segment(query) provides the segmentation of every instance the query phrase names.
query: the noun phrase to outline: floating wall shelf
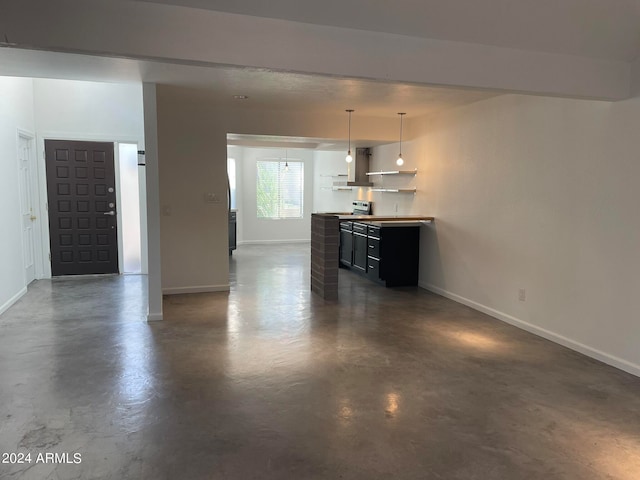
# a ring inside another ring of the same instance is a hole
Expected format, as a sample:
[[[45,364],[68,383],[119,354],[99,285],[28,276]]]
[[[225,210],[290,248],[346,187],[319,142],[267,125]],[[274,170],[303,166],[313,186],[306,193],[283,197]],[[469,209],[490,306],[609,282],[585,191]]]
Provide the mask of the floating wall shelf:
[[[415,194],[416,192],[416,188],[406,189],[381,188],[372,188],[371,191],[377,192],[398,193],[411,193]]]
[[[395,185],[391,185],[387,186],[384,185],[384,176],[392,176],[409,175],[415,177],[417,173],[417,169],[412,170],[401,170],[385,171],[367,172],[367,176],[381,176],[380,184],[374,186],[370,191],[377,192],[400,193],[409,193],[416,194],[416,188],[401,188]]]
[[[333,181],[324,181],[325,185],[320,187],[321,190],[336,191],[351,191],[353,187],[347,185],[348,175],[347,173],[328,173],[324,174],[320,174],[319,177],[330,179]]]
[[[382,175],[416,175],[417,173],[417,169],[413,170],[406,170],[388,171],[368,172],[365,174],[369,176]]]
[[[373,192],[402,193],[415,194],[417,190],[416,188],[384,188],[383,185],[376,186],[372,183],[358,183],[355,187],[357,188],[364,187]],[[413,170],[378,171],[376,172],[367,172],[366,175],[369,176],[408,175],[416,176],[417,172],[417,168]],[[343,182],[336,182],[330,187],[322,187],[323,190],[342,191],[350,191],[353,189],[354,185],[349,185],[349,181],[345,186]],[[346,177],[346,174],[325,174],[321,177]]]

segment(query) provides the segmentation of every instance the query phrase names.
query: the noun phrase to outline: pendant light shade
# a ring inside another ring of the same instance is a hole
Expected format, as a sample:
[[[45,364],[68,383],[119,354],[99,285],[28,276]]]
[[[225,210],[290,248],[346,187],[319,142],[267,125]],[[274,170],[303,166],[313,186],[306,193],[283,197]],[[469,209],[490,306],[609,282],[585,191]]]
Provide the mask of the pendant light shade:
[[[403,128],[402,130],[403,124],[403,116],[407,114],[403,112],[398,114],[400,117],[400,135],[399,150],[399,154],[396,163],[399,166],[403,166],[404,162],[402,155],[402,136]]]
[[[347,109],[346,112],[348,112],[349,117],[348,124],[348,151],[345,160],[347,163],[351,163],[353,160],[353,158],[351,154],[350,142],[351,122],[351,115],[354,110],[352,109]]]

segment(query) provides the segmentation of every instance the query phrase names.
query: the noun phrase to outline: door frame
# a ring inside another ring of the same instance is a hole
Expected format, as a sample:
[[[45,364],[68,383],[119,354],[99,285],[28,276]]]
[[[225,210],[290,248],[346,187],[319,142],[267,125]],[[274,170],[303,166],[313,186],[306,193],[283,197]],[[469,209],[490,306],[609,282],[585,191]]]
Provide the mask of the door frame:
[[[41,243],[42,239],[42,221],[43,217],[41,209],[41,193],[38,180],[39,176],[39,166],[37,160],[37,156],[36,133],[24,129],[18,128],[16,135],[17,148],[20,149],[20,140],[25,139],[29,141],[30,145],[30,153],[29,157],[30,173],[29,185],[34,215],[37,217],[33,224],[33,247],[34,275],[36,280],[43,278],[44,274],[43,270],[42,247]],[[26,272],[24,272],[24,284],[27,285]],[[20,162],[19,154],[15,161]],[[23,257],[27,253],[23,251]]]
[[[50,243],[49,218],[47,204],[48,199],[47,190],[45,147],[45,140],[64,140],[73,141],[106,142],[114,144],[114,159],[116,194],[116,204],[119,212],[121,205],[119,155],[118,147],[119,143],[135,144],[139,147],[141,141],[138,137],[119,135],[115,138],[109,135],[86,135],[74,133],[49,132],[44,131],[37,134],[38,176],[41,220],[41,235],[40,239],[41,251],[41,265],[43,274],[42,278],[51,278]],[[123,240],[122,235],[122,220],[120,215],[117,215],[117,224],[118,268],[122,274],[124,260],[122,253]],[[145,244],[142,248],[142,256],[146,255],[147,249]],[[140,227],[146,229],[145,221]]]

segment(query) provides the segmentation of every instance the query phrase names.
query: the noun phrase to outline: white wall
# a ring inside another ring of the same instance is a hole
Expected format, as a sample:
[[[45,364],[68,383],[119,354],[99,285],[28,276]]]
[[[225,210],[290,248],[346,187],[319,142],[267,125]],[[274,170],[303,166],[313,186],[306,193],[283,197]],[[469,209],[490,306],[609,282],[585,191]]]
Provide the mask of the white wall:
[[[408,166],[418,166],[418,194],[407,212],[435,215],[435,226],[423,228],[420,277],[421,285],[631,372],[640,375],[640,323],[638,319],[637,293],[640,289],[640,218],[638,214],[640,167],[640,98],[615,103],[510,95],[475,103],[413,126],[422,133],[418,139],[402,144]],[[392,151],[392,147],[376,148],[376,158]],[[526,301],[518,301],[518,289],[526,289]],[[395,157],[388,155],[388,168]]]
[[[631,93],[633,97],[640,96],[640,56],[632,63],[632,76]]]
[[[239,243],[264,243],[302,241],[310,241],[310,226],[313,198],[313,151],[305,149],[264,148],[240,147],[243,151],[241,163],[242,165],[238,195],[242,197],[242,215],[239,219],[242,225],[242,236],[238,239]],[[256,197],[257,179],[256,173],[257,161],[266,158],[281,158],[283,162],[287,158],[293,161],[302,161],[304,165],[304,180],[303,219],[261,219],[257,217],[257,201]]]
[[[43,159],[44,139],[84,140],[137,143],[140,149],[144,149],[144,130],[142,92],[142,84],[116,84],[46,79],[33,79],[33,95],[38,143],[37,148],[40,165],[40,177],[41,191],[46,192],[45,164]],[[47,220],[43,226],[43,248],[45,252],[44,258],[48,258],[49,242]],[[146,203],[141,201],[141,230],[146,232]],[[146,268],[146,242],[142,241],[143,268]],[[50,265],[46,262],[45,275],[50,275]],[[141,183],[141,197],[145,197],[144,183]],[[46,210],[41,208],[42,218],[46,218]],[[46,195],[42,195],[42,203],[46,202]]]
[[[20,212],[18,155],[18,129],[33,133],[35,129],[33,102],[33,84],[31,79],[0,77],[0,137],[0,215],[0,224],[3,230],[0,239],[0,313],[4,311],[20,296],[26,292],[22,239],[22,230]]]
[[[373,148],[370,160],[370,171],[374,172],[378,171],[417,170],[416,175],[399,175],[369,176],[375,187],[390,189],[417,189],[417,193],[376,192],[372,191],[368,193],[368,199],[373,202],[374,214],[389,215],[429,214],[423,211],[424,204],[419,201],[426,193],[424,182],[428,174],[425,170],[419,156],[413,153],[410,142],[406,142],[403,138],[402,152],[405,163],[400,167],[396,165],[399,149],[399,143],[389,144]]]
[[[81,136],[81,139],[90,138],[144,142],[144,129],[141,84],[122,84],[44,79],[33,79],[36,122],[38,132]]]
[[[348,190],[332,190],[333,183],[343,183],[347,181],[346,177],[336,177],[337,174],[347,175],[347,164],[345,160],[346,155],[346,151],[314,151],[314,171],[313,212],[350,212],[352,207],[351,203],[357,196],[358,189]]]

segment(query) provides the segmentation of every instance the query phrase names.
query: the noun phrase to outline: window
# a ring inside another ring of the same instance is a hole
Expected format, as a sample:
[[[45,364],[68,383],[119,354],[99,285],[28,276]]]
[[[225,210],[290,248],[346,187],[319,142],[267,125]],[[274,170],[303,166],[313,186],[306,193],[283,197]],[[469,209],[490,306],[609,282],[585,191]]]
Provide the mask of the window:
[[[257,218],[282,219],[303,218],[304,163],[300,161],[289,160],[285,162],[278,160],[257,160]]]
[[[123,268],[123,273],[140,273],[142,268],[141,245],[140,202],[139,180],[138,175],[140,168],[138,164],[138,144],[118,143],[119,154],[120,198],[122,206],[117,214],[121,216],[123,240],[122,248]]]

